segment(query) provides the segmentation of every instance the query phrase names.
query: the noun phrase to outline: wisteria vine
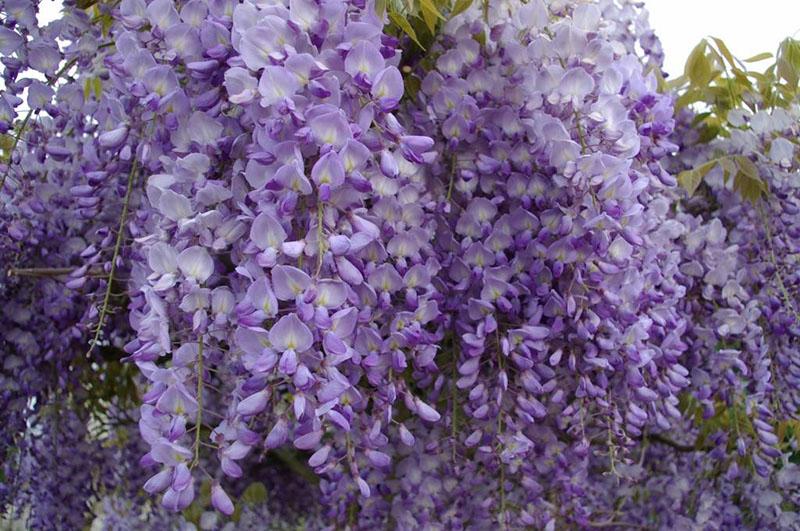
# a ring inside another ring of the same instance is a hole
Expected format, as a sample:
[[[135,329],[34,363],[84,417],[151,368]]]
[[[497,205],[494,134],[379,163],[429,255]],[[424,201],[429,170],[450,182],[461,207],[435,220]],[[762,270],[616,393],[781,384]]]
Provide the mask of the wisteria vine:
[[[641,4],[632,0],[422,1],[417,5],[358,0],[172,0],[65,1],[61,18],[42,27],[37,21],[38,0],[1,0],[0,35],[4,90],[0,99],[0,264],[0,346],[0,508],[32,529],[79,529],[93,521],[104,529],[168,528],[467,529],[655,528],[662,529],[795,528],[798,524],[800,364],[797,296],[800,198],[797,194],[800,45],[786,40],[772,73],[782,89],[758,86],[722,43],[697,48],[678,82],[665,81],[662,49]],[[690,106],[711,99],[711,113]]]

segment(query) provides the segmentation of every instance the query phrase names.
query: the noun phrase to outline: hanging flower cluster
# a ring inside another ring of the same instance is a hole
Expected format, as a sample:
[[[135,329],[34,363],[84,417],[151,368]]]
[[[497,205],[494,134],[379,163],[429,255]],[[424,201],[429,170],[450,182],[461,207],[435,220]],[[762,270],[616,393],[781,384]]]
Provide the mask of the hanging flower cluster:
[[[796,526],[796,514],[791,505],[781,506],[781,500],[797,501],[795,489],[789,486],[783,469],[792,467],[797,444],[791,434],[798,410],[798,346],[796,272],[798,242],[796,177],[798,168],[795,144],[786,139],[798,135],[798,107],[753,112],[734,111],[727,117],[732,130],[730,138],[720,139],[700,148],[695,134],[686,134],[678,164],[692,166],[709,151],[719,156],[720,163],[708,172],[702,193],[687,202],[685,211],[676,215],[684,227],[674,226],[673,237],[682,240],[681,282],[692,296],[686,300],[684,310],[693,324],[686,333],[690,348],[686,363],[692,374],[691,416],[710,419],[715,431],[706,444],[704,433],[689,425],[686,440],[698,449],[704,444],[714,447],[718,481],[744,481],[762,486],[743,495],[750,505],[754,520],[765,526]],[[739,190],[735,190],[731,172],[751,167],[769,188],[769,194],[755,204],[742,200]],[[738,510],[732,512],[740,519],[747,517]],[[777,497],[774,492],[785,490],[785,497]]]
[[[67,2],[61,19],[40,28],[37,1],[3,0],[0,30],[4,91],[0,98],[0,223],[1,227],[0,396],[1,507],[38,529],[65,511],[75,529],[92,517],[107,529],[143,526],[216,528],[272,526],[427,529],[790,527],[796,525],[798,404],[797,301],[797,109],[729,113],[730,136],[704,144],[691,111],[675,112],[675,95],[664,90],[661,47],[640,4],[629,0],[565,1],[420,2],[420,19],[365,0],[139,0]],[[714,156],[716,162],[696,196],[686,197],[673,174],[702,164]],[[749,205],[731,171],[768,186],[769,194]]]
[[[89,76],[96,74],[100,59],[92,53],[99,47],[100,31],[83,11],[71,10],[60,20],[40,29],[36,24],[36,5],[30,2],[5,2],[7,16],[1,29],[4,92],[0,100],[4,138],[4,157],[0,169],[0,217],[3,229],[0,239],[0,256],[3,264],[0,291],[4,304],[0,314],[0,340],[3,346],[0,367],[0,419],[4,427],[0,441],[1,478],[0,483],[0,506],[26,504],[18,498],[26,492],[26,472],[17,469],[30,453],[39,462],[61,435],[44,444],[27,432],[53,434],[53,405],[100,377],[98,367],[119,356],[118,351],[128,334],[125,314],[104,315],[105,324],[112,324],[98,349],[88,349],[87,342],[98,319],[97,308],[105,293],[116,303],[124,284],[115,284],[113,297],[107,275],[111,253],[105,252],[115,237],[110,228],[119,218],[117,162],[108,159],[97,134],[97,123],[105,119],[106,110],[100,108],[98,95],[84,93],[77,82],[63,83],[81,69]],[[46,511],[58,511],[59,502],[74,503],[85,496],[61,496],[62,479],[73,472],[50,468],[53,477],[37,478],[36,505],[49,505]],[[79,416],[65,418],[63,444],[83,438],[83,432],[67,433],[87,418],[83,410]],[[80,467],[92,452],[82,450],[68,466]],[[26,464],[47,470],[51,465],[33,463]],[[74,517],[84,518],[81,509]]]
[[[365,496],[371,489],[360,476],[356,455],[367,455],[385,467],[388,459],[377,436],[398,438],[391,411],[398,397],[427,421],[439,420],[436,411],[395,375],[413,363],[425,370],[436,354],[437,291],[430,281],[439,268],[430,243],[436,228],[426,210],[432,202],[419,169],[433,143],[428,137],[408,135],[393,114],[404,91],[395,40],[382,34],[382,25],[373,10],[344,3],[323,7],[310,3],[263,11],[250,3],[218,13],[189,4],[178,13],[169,2],[153,2],[145,11],[157,33],[128,31],[117,38],[127,45],[110,59],[120,80],[148,111],[139,118],[161,139],[157,163],[151,154],[143,209],[136,219],[136,260],[132,273],[132,323],[138,338],[125,347],[153,385],[143,397],[141,429],[152,448],[146,460],[162,465],[144,488],[163,493],[163,503],[175,509],[185,509],[195,497],[192,470],[200,464],[201,444],[213,447],[223,475],[236,479],[244,473],[238,462],[250,453],[286,446],[315,452],[310,464],[321,471],[348,462],[348,475]],[[234,511],[227,493],[215,483],[211,501],[225,514]],[[130,16],[122,21],[133,30],[145,22]],[[213,381],[217,394],[204,397],[204,387]],[[220,101],[220,82],[224,84],[229,101]],[[185,80],[176,76],[174,65],[181,65]]]

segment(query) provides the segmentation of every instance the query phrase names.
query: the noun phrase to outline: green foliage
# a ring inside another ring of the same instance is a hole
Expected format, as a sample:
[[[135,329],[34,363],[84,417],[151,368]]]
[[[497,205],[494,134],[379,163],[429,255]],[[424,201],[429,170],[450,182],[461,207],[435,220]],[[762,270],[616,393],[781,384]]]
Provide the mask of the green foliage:
[[[235,509],[231,519],[233,522],[237,522],[241,519],[242,511],[247,507],[255,507],[265,504],[268,498],[268,491],[265,485],[261,482],[252,482],[248,486],[242,493],[238,500],[234,505]],[[203,512],[211,510],[211,480],[207,479],[201,483],[199,494],[188,508],[182,512],[182,516],[189,522],[199,525]]]
[[[720,157],[707,162],[693,169],[681,172],[677,178],[680,185],[685,188],[691,197],[707,174],[714,168],[719,166],[723,172],[723,178],[726,183],[733,177],[734,190],[743,198],[754,203],[768,192],[768,186],[760,177],[756,166],[749,158],[739,155]]]
[[[254,507],[266,503],[268,496],[268,492],[266,486],[261,482],[253,482],[243,491],[239,499],[239,503],[234,504],[235,509],[231,519],[235,522],[239,522],[243,511],[245,507]]]
[[[698,429],[698,435],[693,447],[697,450],[705,448],[710,437],[719,431],[723,431],[731,435],[728,440],[729,452],[735,452],[736,439],[741,435],[756,436],[756,430],[749,415],[743,398],[735,397],[731,403],[719,402],[714,403],[714,414],[708,418],[704,409],[697,399],[688,393],[681,395],[679,407],[684,414],[686,419],[691,421]]]
[[[472,4],[474,0],[380,0],[375,4],[379,15],[388,14],[389,22],[386,31],[391,34],[409,37],[420,51],[428,50],[435,39],[443,24],[453,17],[466,11]]]
[[[390,9],[388,14],[391,24],[395,25],[398,29],[395,31],[406,35],[423,50],[425,49],[425,45],[420,42],[415,30],[407,18],[398,12]]]
[[[265,485],[261,482],[253,482],[245,489],[240,498],[240,501],[244,504],[255,506],[265,503],[268,497],[268,492]]]
[[[762,53],[744,60],[737,59],[721,38],[709,37],[698,44],[688,57],[683,75],[665,84],[667,88],[680,94],[675,106],[679,109],[697,103],[706,105],[709,112],[704,114],[703,124],[717,129],[717,134],[726,136],[727,115],[733,109],[744,108],[752,112],[763,109],[789,106],[798,95],[798,83],[800,79],[800,42],[790,38],[783,41],[779,47],[775,61],[762,72],[751,70],[747,64],[768,60],[774,56],[770,53]]]
[[[420,9],[422,16],[422,18],[426,25],[432,35],[435,35],[438,23],[445,20],[444,16],[438,10],[434,0],[420,0]]]
[[[683,75],[672,81],[663,83],[662,89],[675,91],[679,96],[676,101],[676,110],[690,106],[699,111],[692,125],[699,132],[699,143],[708,143],[719,137],[728,137],[733,127],[728,119],[729,112],[739,109],[753,113],[764,110],[788,107],[798,96],[798,84],[800,80],[800,41],[788,38],[780,44],[775,61],[762,72],[751,70],[747,65],[773,58],[772,53],[762,53],[744,60],[737,59],[722,39],[710,37],[700,42],[693,50],[687,59]],[[734,188],[742,198],[755,203],[768,193],[768,186],[761,178],[755,165],[748,156],[736,155],[717,158],[679,174],[678,180],[691,196],[711,170],[719,166],[724,173],[725,182],[732,178]]]
[[[12,150],[14,145],[14,136],[7,134],[2,134],[0,137],[0,152],[2,152],[3,158],[8,158],[8,156]]]
[[[450,13],[450,18],[454,17],[462,13],[468,9],[472,4],[474,0],[457,0],[452,4],[452,9]]]
[[[786,82],[786,87],[792,94],[796,94],[797,86],[800,79],[800,42],[790,38],[782,42],[779,48],[778,57],[776,64],[776,70],[778,78]]]
[[[83,376],[79,389],[74,389],[73,394],[84,402],[84,407],[90,414],[94,424],[98,427],[99,435],[110,432],[120,419],[109,418],[109,410],[121,413],[134,409],[139,403],[138,389],[136,383],[138,371],[135,365],[119,361],[125,355],[118,350],[104,348],[99,350],[103,357],[102,361],[91,363],[82,371]]]
[[[99,101],[102,95],[102,80],[98,77],[88,77],[84,79],[84,84],[83,91],[84,99],[87,100],[94,94],[95,99]]]

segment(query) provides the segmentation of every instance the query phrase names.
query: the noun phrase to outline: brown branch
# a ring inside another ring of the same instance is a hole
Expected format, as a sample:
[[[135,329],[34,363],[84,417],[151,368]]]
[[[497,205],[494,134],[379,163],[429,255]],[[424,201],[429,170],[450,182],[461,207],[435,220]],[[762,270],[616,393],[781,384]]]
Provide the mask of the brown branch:
[[[678,451],[687,453],[691,452],[706,451],[710,451],[712,448],[698,447],[696,443],[690,445],[676,442],[659,434],[648,434],[647,437],[650,441],[666,445]]]
[[[682,453],[701,452],[707,452],[712,450],[712,447],[702,446],[698,446],[698,442],[691,444],[680,443],[668,438],[663,435],[656,433],[649,433],[645,435],[649,442],[661,444],[668,446]],[[556,436],[558,440],[569,445],[575,443],[578,439],[568,433],[557,431]],[[601,446],[605,443],[592,440],[589,442],[593,446]],[[632,438],[633,441],[640,442],[644,441],[645,436],[637,438]]]
[[[594,522],[590,521],[586,523],[587,526],[593,528],[600,528],[617,527],[625,529],[647,529],[647,527],[641,524],[612,520],[608,520],[601,522]]]
[[[9,268],[6,274],[10,277],[15,276],[38,277],[56,277],[68,275],[79,269],[79,267],[43,267],[39,268]],[[85,276],[98,277],[107,277],[108,275],[100,268],[95,268],[87,271]]]

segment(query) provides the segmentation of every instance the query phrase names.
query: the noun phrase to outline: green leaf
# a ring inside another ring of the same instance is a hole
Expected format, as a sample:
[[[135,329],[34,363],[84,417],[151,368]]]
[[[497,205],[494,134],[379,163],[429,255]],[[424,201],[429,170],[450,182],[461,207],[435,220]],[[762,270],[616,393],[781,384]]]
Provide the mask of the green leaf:
[[[714,120],[709,120],[701,130],[698,139],[698,143],[705,144],[710,142],[716,138],[722,133],[722,129],[719,123],[717,118],[715,116]]]
[[[93,90],[96,100],[100,101],[102,94],[103,88],[102,81],[98,76],[92,79]]]
[[[714,42],[722,55],[728,62],[730,65],[735,66],[735,61],[733,56],[724,42],[720,39],[712,36],[711,38]]]
[[[761,53],[746,59],[742,62],[749,63],[754,63],[773,58],[773,54],[768,52]]]
[[[737,68],[733,68],[734,79],[733,81],[740,91],[745,92],[753,91],[753,87],[752,83],[745,72]]]
[[[243,503],[254,506],[262,504],[266,502],[268,497],[268,492],[266,486],[261,482],[253,482],[245,489],[240,498]]]
[[[739,170],[737,165],[734,160],[730,157],[724,157],[719,160],[719,164],[723,171],[723,181],[727,183],[731,175],[736,175]]]
[[[425,50],[425,48],[418,39],[417,34],[407,19],[402,15],[390,8],[389,15],[389,20],[393,23],[417,44],[421,49]]]
[[[182,515],[184,519],[195,524],[199,524],[201,516],[204,511],[203,506],[197,498],[186,508],[182,511]]]
[[[435,35],[436,27],[438,20],[435,15],[423,7],[421,10],[421,18],[431,35]]]
[[[778,76],[786,81],[791,87],[793,91],[796,87],[800,78],[800,42],[788,38],[783,41],[780,46],[777,61],[777,72]]]
[[[705,101],[706,99],[702,90],[696,89],[689,89],[678,97],[675,104],[676,109],[680,109],[684,108],[693,103],[700,101]]]
[[[405,76],[404,80],[405,92],[405,96],[411,101],[415,100],[421,88],[421,80],[415,75],[410,74]]]
[[[680,173],[677,178],[678,182],[687,192],[689,196],[693,195],[705,176],[717,165],[718,161],[716,160],[712,160],[701,165],[691,170],[687,170]]]
[[[80,9],[87,9],[91,7],[99,1],[97,0],[77,0],[77,7]]]
[[[738,192],[743,198],[753,203],[757,202],[760,198],[768,192],[767,184],[761,179],[757,168],[753,162],[748,158],[744,156],[735,156],[734,158],[739,171],[734,178],[734,190]]]
[[[5,155],[10,151],[14,144],[14,138],[12,135],[4,134],[0,136],[0,151],[1,149]]]
[[[696,127],[702,123],[705,119],[712,115],[712,113],[710,112],[702,112],[704,113],[700,113],[695,116],[691,123],[691,127]]]
[[[468,9],[472,4],[474,0],[456,0],[450,12],[450,19],[462,13]]]
[[[485,31],[481,31],[476,34],[473,35],[473,39],[481,45],[481,47],[485,47],[486,46],[486,42],[487,40]]]
[[[420,9],[421,7],[422,18],[432,35],[435,35],[436,25],[439,20],[445,20],[434,4],[433,0],[420,0]]]
[[[688,57],[685,67],[685,74],[690,80],[692,84],[701,87],[705,85],[710,81],[712,74],[712,66],[705,52],[707,44],[705,41],[701,41],[693,50]]]

